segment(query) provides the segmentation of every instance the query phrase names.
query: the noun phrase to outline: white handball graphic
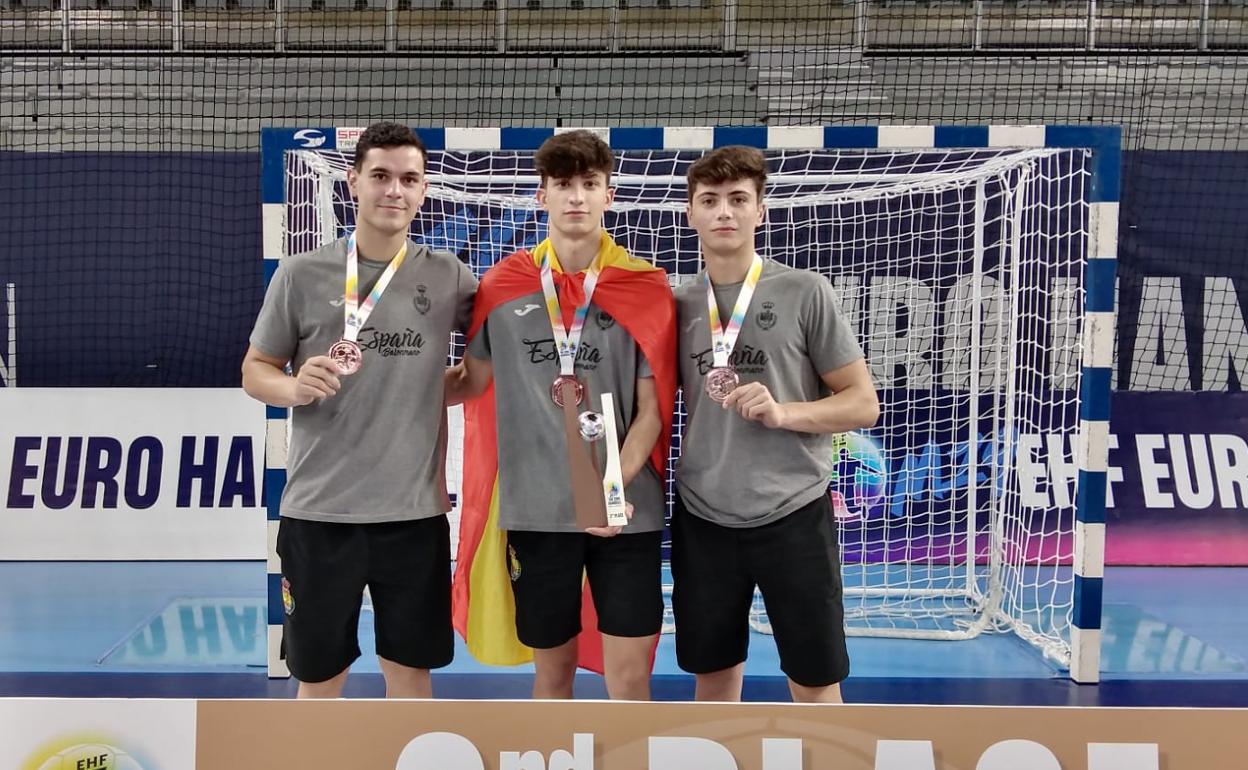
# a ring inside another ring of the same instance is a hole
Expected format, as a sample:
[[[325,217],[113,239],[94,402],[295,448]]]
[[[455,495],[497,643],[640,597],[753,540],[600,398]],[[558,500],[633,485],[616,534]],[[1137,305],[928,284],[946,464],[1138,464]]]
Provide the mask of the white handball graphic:
[[[39,766],[38,770],[145,770],[136,760],[124,751],[106,744],[81,744],[64,749],[47,759]]]
[[[410,741],[401,752],[396,763],[395,770],[484,770],[484,763],[475,745],[464,737],[454,733],[444,732],[435,732],[421,735]]]

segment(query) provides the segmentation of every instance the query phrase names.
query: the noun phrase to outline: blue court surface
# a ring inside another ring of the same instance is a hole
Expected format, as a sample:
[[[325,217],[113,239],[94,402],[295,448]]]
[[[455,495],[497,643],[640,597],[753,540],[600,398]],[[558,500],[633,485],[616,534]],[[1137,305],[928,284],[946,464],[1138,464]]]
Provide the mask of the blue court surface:
[[[0,696],[232,697],[285,697],[294,693],[293,680],[269,680],[265,674],[265,568],[262,562],[168,563],[5,562],[0,571]],[[853,671],[843,690],[851,702],[1061,705],[1248,706],[1248,568],[1132,568],[1107,569],[1101,685],[1075,685],[1026,644],[1009,635],[986,635],[967,641],[919,641],[852,637],[849,642]],[[453,665],[435,674],[435,695],[450,698],[524,698],[531,688],[531,667],[499,668],[478,665],[460,644]],[[789,700],[772,637],[754,633],[747,665],[746,699],[760,701]],[[665,634],[660,643],[653,688],[656,700],[691,699],[694,682],[676,666],[673,637]],[[362,613],[360,635],[363,657],[355,664],[346,695],[379,698],[384,692],[372,646],[372,614]],[[577,682],[578,697],[606,697],[601,677],[582,673]]]

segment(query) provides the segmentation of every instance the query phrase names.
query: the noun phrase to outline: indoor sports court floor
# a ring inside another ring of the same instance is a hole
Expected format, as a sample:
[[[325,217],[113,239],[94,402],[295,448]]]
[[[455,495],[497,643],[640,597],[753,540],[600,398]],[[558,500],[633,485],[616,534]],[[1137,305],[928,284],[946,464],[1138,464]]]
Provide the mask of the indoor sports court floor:
[[[284,697],[293,694],[294,682],[265,677],[265,568],[263,562],[209,563],[127,562],[122,563],[8,562],[0,565],[0,696],[235,697]],[[843,691],[852,702],[942,704],[1248,706],[1248,568],[1119,568],[1106,569],[1101,685],[1075,686],[1014,636],[986,635],[969,641],[947,642],[850,638],[853,673]],[[460,645],[453,665],[435,675],[435,694],[450,698],[525,698],[531,686],[531,668],[500,669],[478,665]],[[753,634],[745,693],[748,700],[788,700],[771,637]],[[655,669],[654,694],[658,700],[691,699],[693,682],[675,664],[673,636],[663,636]],[[372,649],[372,615],[362,613],[360,639],[364,655],[354,668],[347,695],[379,698],[384,691]],[[606,697],[600,677],[584,673],[577,678],[578,697]]]

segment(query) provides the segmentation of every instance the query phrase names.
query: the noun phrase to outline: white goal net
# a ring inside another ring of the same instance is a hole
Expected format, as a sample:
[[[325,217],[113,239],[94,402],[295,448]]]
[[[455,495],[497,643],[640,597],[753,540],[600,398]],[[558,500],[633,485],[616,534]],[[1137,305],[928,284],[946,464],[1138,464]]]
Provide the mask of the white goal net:
[[[1084,311],[1083,275],[1089,228],[1087,153],[1081,150],[995,149],[769,151],[768,213],[757,243],[763,256],[828,276],[859,335],[883,403],[882,418],[873,430],[838,437],[829,489],[841,536],[847,626],[851,634],[947,639],[968,638],[986,631],[1014,631],[1060,665],[1069,664],[1079,382]],[[479,273],[519,247],[544,238],[545,219],[536,203],[532,152],[430,152],[428,199],[412,230],[418,242],[456,253]],[[697,153],[668,151],[617,151],[616,197],[605,226],[633,254],[659,264],[679,283],[701,269],[696,237],[685,222],[685,171]],[[309,250],[344,234],[355,220],[344,177],[351,158],[338,152],[288,151],[286,163],[285,254]],[[451,447],[451,486],[458,487],[459,446]],[[756,602],[755,629],[768,631],[765,606]],[[1042,448],[1049,461],[1042,467],[1033,459]]]

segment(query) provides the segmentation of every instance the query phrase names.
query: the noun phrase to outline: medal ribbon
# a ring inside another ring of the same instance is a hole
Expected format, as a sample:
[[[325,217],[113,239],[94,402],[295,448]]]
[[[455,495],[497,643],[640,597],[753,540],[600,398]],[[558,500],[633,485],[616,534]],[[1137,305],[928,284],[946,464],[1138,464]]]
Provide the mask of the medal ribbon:
[[[576,357],[589,307],[600,273],[596,257],[589,269],[583,285],[584,302],[576,308],[569,330],[564,328],[559,300],[554,283],[550,254],[551,250],[547,249],[541,253],[541,281],[547,309],[558,354],[561,375],[573,376]]]
[[[362,305],[359,304],[358,289],[358,252],[355,233],[353,231],[348,240],[347,269],[344,296],[344,337],[351,342],[356,342],[360,331],[396,272],[405,260],[407,253],[407,244],[406,240],[376,283]]]
[[[731,317],[726,328],[721,327],[718,306],[709,273],[706,273],[706,283],[708,307],[708,316],[713,344],[712,351],[714,368],[727,367],[751,300],[761,274],[763,262],[760,256],[755,252],[754,258],[735,303]]]

